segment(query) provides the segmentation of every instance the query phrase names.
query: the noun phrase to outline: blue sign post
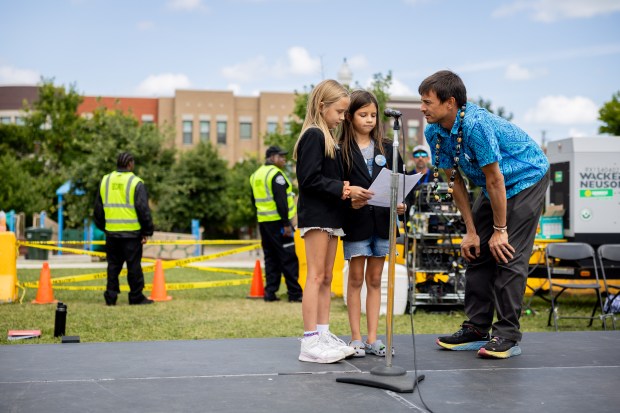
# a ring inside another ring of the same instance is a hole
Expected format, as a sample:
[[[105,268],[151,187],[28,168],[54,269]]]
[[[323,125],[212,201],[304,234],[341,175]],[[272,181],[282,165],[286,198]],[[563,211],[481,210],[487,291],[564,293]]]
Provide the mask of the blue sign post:
[[[72,188],[72,184],[70,180],[65,182],[62,186],[57,189],[56,194],[58,198],[58,242],[59,242],[58,246],[61,246],[63,235],[64,226],[63,213],[63,195],[69,192]],[[45,212],[41,212],[41,229],[44,225]],[[73,190],[74,194],[79,195],[83,195],[85,191],[79,190]],[[62,255],[62,251],[58,250],[58,255]]]
[[[200,231],[199,220],[195,219],[192,219],[191,224],[192,234],[197,241],[200,241]],[[201,254],[201,246],[200,244],[196,244],[195,252],[194,255],[196,256],[200,256]]]

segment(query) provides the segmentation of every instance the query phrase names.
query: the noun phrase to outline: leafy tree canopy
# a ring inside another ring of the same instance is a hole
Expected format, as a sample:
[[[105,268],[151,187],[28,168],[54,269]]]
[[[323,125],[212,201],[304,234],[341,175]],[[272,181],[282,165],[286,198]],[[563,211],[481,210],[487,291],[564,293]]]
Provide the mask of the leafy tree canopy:
[[[617,91],[612,97],[611,101],[605,103],[599,112],[599,120],[605,124],[599,127],[599,133],[606,133],[615,136],[620,136],[620,91]]]
[[[490,112],[495,114],[511,122],[514,116],[512,112],[508,113],[506,109],[502,107],[498,107],[497,109],[492,109],[492,104],[490,100],[485,100],[480,96],[474,103],[481,107],[486,109]]]
[[[255,158],[252,158],[235,164],[228,174],[228,183],[226,191],[227,192],[226,199],[228,200],[226,222],[228,232],[244,227],[253,227],[257,224],[256,215],[256,211],[251,201],[251,187],[249,181],[250,177],[263,163]]]
[[[149,124],[140,125],[135,118],[118,110],[110,111],[104,108],[95,109],[92,119],[85,120],[83,127],[84,139],[77,143],[81,161],[70,166],[68,174],[73,184],[73,189],[85,194],[77,197],[74,193],[67,194],[66,222],[70,225],[80,226],[84,217],[90,217],[96,196],[100,189],[101,180],[104,175],[116,170],[116,159],[121,152],[131,152],[135,160],[134,173],[144,180],[151,203],[156,204],[162,191],[162,181],[174,163],[175,151],[165,144],[170,137],[159,130],[154,126]]]
[[[161,196],[155,212],[156,221],[160,229],[190,232],[191,219],[199,219],[201,225],[205,230],[205,237],[225,231],[226,216],[230,212],[226,210],[227,170],[226,162],[220,158],[216,148],[209,143],[200,142],[195,148],[181,154],[178,161],[164,177]]]

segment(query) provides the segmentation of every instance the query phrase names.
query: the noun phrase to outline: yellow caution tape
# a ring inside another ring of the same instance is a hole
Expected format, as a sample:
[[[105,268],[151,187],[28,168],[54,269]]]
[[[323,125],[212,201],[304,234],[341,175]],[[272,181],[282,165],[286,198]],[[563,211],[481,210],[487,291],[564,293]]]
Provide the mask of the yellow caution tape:
[[[59,247],[55,247],[49,246],[42,244],[38,244],[35,242],[25,242],[19,241],[18,244],[23,246],[42,249],[47,250],[56,250],[69,253],[85,255],[98,256],[96,257],[106,258],[106,253],[73,248]]]
[[[242,275],[250,276],[254,275],[252,271],[250,271],[234,270],[226,268],[204,267],[200,267],[189,265],[188,265],[184,267],[203,271],[213,272],[226,273]]]
[[[145,245],[222,245],[235,245],[256,244],[260,244],[261,240],[148,240]],[[47,241],[22,241],[18,240],[17,245],[26,245],[30,244],[35,245],[105,245],[106,241],[57,241],[53,240]]]
[[[187,264],[195,262],[205,261],[226,256],[231,255],[237,254],[237,253],[255,250],[261,248],[261,244],[256,244],[227,251],[201,256],[183,259],[178,260],[174,261],[166,261],[163,265],[168,265],[173,262],[175,266],[184,266]]]
[[[227,286],[236,286],[250,284],[252,281],[251,277],[246,279],[224,280],[197,282],[183,283],[166,283],[166,290],[180,290],[199,289],[220,287]],[[105,291],[107,286],[69,286],[61,285],[53,288],[57,290],[82,291]],[[26,288],[37,288],[39,283],[24,283],[20,285]],[[152,284],[146,284],[144,289],[151,292],[153,288]],[[127,285],[120,286],[121,291],[130,291]]]
[[[228,286],[237,286],[239,285],[250,284],[252,281],[251,278],[246,279],[228,280],[210,281],[187,283],[166,283],[166,290],[182,290],[193,289],[210,288]],[[148,290],[152,290],[152,284],[147,284],[144,288]]]
[[[254,250],[261,248],[259,241],[224,241],[204,241],[199,243],[212,244],[251,244],[246,246],[212,254],[176,260],[162,261],[162,268],[167,269],[182,267],[212,272],[234,274],[249,277],[244,279],[180,283],[166,283],[166,288],[170,290],[180,290],[210,288],[251,284],[253,272],[240,270],[210,267],[200,267],[190,264],[214,259]],[[68,286],[63,284],[88,281],[107,278],[107,272],[99,272],[97,273],[67,276],[52,278],[51,282],[58,290],[85,291],[104,291],[106,286]],[[51,246],[58,244],[85,244],[78,241],[67,241],[60,243],[53,241],[34,241],[30,242],[18,241],[18,245],[49,250],[56,250],[76,254],[89,255],[106,258],[106,253],[79,249]],[[196,244],[196,241],[158,241],[154,244]],[[19,288],[38,288],[38,282],[19,283]],[[143,267],[143,273],[154,272],[155,265]],[[123,269],[118,276],[127,276],[127,270]],[[121,291],[129,291],[129,286],[120,286]],[[152,284],[146,284],[144,290],[152,290]],[[147,262],[156,262],[157,259],[143,258]],[[101,241],[93,241],[93,243],[106,243]]]

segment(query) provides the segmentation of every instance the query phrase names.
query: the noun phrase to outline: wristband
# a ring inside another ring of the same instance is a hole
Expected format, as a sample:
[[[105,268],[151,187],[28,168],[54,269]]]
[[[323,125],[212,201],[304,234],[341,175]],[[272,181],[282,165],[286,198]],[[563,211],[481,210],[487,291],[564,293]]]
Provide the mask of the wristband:
[[[500,232],[501,233],[506,233],[507,229],[507,226],[499,226],[493,225],[493,229]]]

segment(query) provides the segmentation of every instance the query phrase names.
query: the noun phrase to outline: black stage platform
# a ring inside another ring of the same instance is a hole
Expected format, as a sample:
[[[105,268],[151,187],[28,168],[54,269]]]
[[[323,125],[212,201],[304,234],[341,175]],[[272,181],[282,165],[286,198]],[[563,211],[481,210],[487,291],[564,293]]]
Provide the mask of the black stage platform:
[[[414,393],[396,393],[386,390],[336,382],[336,378],[346,374],[368,374],[370,368],[386,364],[384,359],[371,356],[328,365],[298,362],[299,342],[294,338],[259,339],[20,345],[0,346],[0,412],[203,412],[395,412],[424,411],[417,388]],[[526,333],[521,344],[523,355],[506,360],[479,359],[474,352],[455,352],[440,350],[434,343],[435,335],[416,335],[417,369],[427,377],[420,385],[424,401],[435,412],[519,412],[607,413],[620,410],[620,331],[594,332]],[[405,368],[413,381],[414,366],[411,336],[395,336],[393,365]]]

